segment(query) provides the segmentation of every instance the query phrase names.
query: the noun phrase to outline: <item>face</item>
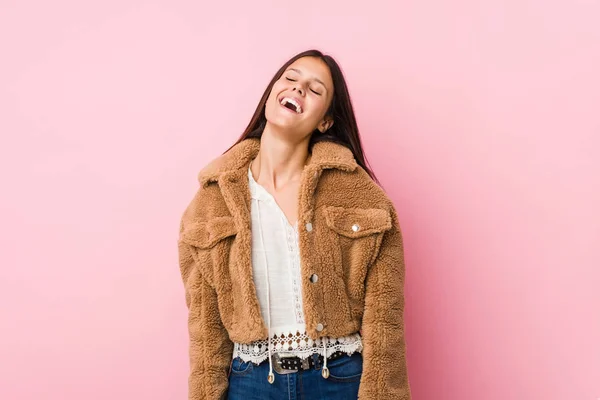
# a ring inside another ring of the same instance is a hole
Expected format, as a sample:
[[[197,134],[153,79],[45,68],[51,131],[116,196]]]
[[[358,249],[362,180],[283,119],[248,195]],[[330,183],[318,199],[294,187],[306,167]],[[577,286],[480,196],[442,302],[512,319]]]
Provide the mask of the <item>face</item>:
[[[265,115],[268,123],[291,134],[302,136],[310,135],[316,128],[323,132],[333,125],[333,120],[325,115],[331,103],[333,96],[333,82],[328,66],[320,59],[313,57],[303,57],[292,63],[275,83],[266,102]]]

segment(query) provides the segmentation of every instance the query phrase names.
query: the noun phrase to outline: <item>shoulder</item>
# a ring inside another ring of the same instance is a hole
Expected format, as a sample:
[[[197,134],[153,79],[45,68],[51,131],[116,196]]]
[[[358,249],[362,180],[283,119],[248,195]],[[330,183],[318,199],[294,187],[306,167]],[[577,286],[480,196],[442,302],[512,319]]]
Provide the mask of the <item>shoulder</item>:
[[[199,171],[197,175],[197,179],[201,186],[204,186],[211,182],[216,181],[221,173],[227,169],[227,167],[231,161],[231,156],[227,153],[218,156],[214,158],[210,161]]]
[[[194,195],[187,205],[182,216],[182,224],[188,224],[206,221],[216,217],[227,215],[228,211],[222,194],[218,186],[215,182],[218,177],[218,172],[225,162],[223,154],[213,159],[203,167],[197,175],[198,181],[198,186]]]
[[[325,170],[322,176],[322,180],[319,184],[320,195],[323,199],[324,203],[334,204],[341,207],[348,208],[377,208],[392,212],[394,208],[392,201],[382,187],[377,184],[362,167],[358,166],[351,172],[334,170]]]

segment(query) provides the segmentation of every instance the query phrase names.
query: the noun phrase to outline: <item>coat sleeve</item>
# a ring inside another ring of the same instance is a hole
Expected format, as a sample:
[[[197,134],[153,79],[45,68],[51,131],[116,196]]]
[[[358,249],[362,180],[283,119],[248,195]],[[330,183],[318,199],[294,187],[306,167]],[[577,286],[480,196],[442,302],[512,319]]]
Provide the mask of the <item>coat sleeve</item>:
[[[367,273],[365,292],[365,306],[361,328],[363,339],[363,371],[359,388],[359,399],[370,400],[407,400],[411,399],[406,360],[405,330],[403,317],[404,311],[404,285],[405,269],[402,234],[400,229],[396,212],[392,205],[392,228],[384,233],[379,252]]]
[[[200,266],[205,262],[200,260],[195,248],[181,240],[181,234],[184,228],[182,220],[180,228],[180,238],[178,242],[179,264],[185,290],[185,297],[188,310],[188,317],[190,372],[188,380],[188,400],[218,400],[226,398],[228,383],[228,376],[233,350],[233,345],[223,324],[219,312],[216,292],[202,275]],[[206,257],[206,263],[210,259]]]

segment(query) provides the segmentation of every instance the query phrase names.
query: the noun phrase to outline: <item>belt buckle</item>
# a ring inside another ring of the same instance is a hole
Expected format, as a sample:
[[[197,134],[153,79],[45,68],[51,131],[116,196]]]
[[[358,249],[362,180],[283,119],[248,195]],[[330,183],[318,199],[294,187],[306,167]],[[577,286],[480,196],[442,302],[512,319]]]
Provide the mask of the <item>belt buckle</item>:
[[[287,358],[291,358],[295,357],[295,356],[291,354],[287,355],[287,354],[274,353],[273,355],[272,353],[273,368],[278,374],[282,374],[283,375],[288,374],[295,373],[299,372],[297,370],[285,369],[281,368],[281,359]]]

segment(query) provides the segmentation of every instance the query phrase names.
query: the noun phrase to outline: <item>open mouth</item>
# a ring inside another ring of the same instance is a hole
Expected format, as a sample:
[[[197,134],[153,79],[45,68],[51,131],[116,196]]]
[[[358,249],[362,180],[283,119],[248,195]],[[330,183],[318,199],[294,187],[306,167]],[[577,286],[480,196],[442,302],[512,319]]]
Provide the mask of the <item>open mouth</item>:
[[[301,114],[303,111],[301,106],[297,101],[292,98],[288,97],[284,97],[280,100],[280,104],[285,107],[297,113],[297,114]]]

